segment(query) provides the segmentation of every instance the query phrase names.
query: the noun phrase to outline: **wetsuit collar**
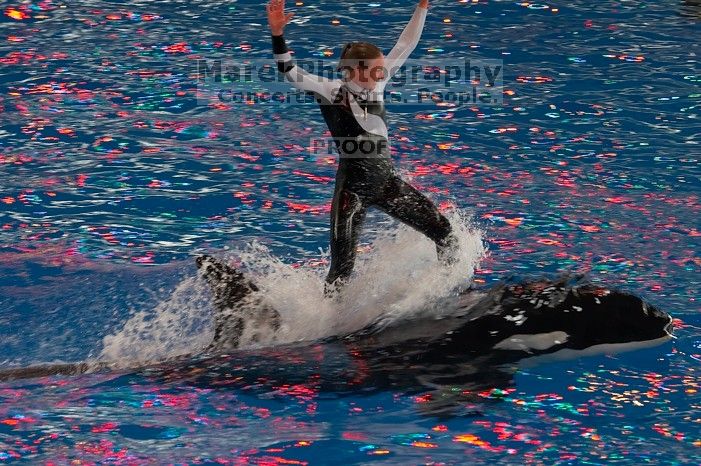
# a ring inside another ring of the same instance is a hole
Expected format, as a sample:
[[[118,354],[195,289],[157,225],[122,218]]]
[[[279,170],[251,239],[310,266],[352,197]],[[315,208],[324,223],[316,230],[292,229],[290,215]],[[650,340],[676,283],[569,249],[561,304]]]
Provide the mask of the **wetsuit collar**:
[[[360,97],[364,100],[366,100],[372,91],[368,89],[364,88],[353,81],[349,80],[344,82],[346,86],[356,97]]]

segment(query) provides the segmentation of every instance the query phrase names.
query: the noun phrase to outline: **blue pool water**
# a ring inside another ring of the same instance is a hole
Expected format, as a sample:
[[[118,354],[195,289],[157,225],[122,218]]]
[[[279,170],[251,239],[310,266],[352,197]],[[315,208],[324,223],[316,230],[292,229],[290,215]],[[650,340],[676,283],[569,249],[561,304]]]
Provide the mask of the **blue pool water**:
[[[510,388],[485,391],[450,417],[438,418],[426,410],[427,395],[393,386],[356,389],[345,373],[363,373],[363,361],[313,340],[389,312],[398,320],[414,312],[435,312],[423,305],[436,287],[425,267],[429,243],[380,214],[371,214],[362,239],[360,284],[401,298],[387,304],[368,295],[335,312],[319,306],[319,287],[327,266],[328,215],[336,161],[310,155],[306,146],[326,129],[316,105],[203,105],[197,100],[196,63],[202,59],[264,60],[272,57],[262,1],[16,1],[2,2],[0,41],[0,369],[45,362],[112,359],[152,361],[193,351],[209,339],[211,306],[206,288],[196,277],[193,256],[206,251],[240,261],[274,288],[270,298],[287,309],[287,341],[312,340],[296,354],[272,347],[232,355],[224,369],[197,365],[0,383],[0,463],[63,464],[481,464],[701,464],[701,321],[698,289],[701,285],[701,119],[701,7],[698,1],[590,2],[434,1],[415,58],[427,60],[503,59],[503,105],[389,106],[394,159],[404,176],[435,199],[463,230],[465,265],[452,284],[487,286],[506,279],[586,271],[594,282],[640,295],[674,316],[676,339],[659,347],[616,355],[602,355],[519,370]],[[298,58],[338,57],[342,42],[365,39],[389,49],[413,10],[412,2],[310,2],[287,2],[297,15],[285,33]],[[333,389],[324,388],[317,373],[340,375]],[[296,372],[287,384],[282,374]]]

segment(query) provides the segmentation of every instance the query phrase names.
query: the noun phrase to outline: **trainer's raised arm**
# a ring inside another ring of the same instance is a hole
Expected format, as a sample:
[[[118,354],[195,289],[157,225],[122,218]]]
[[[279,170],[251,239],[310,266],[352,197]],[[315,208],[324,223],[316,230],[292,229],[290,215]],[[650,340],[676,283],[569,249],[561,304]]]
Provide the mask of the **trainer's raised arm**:
[[[272,45],[274,57],[277,63],[278,71],[284,74],[287,81],[295,88],[305,91],[314,92],[328,98],[332,96],[334,88],[331,80],[327,78],[308,73],[297,66],[294,61],[287,47],[283,34],[284,29],[295,13],[285,13],[285,4],[284,0],[270,0],[267,6],[268,20],[272,37]]]
[[[385,79],[391,78],[405,62],[408,57],[417,46],[421,36],[424,26],[428,8],[428,0],[421,0],[417,6],[409,22],[401,34],[396,44],[386,57],[385,65],[389,72],[385,74]]]

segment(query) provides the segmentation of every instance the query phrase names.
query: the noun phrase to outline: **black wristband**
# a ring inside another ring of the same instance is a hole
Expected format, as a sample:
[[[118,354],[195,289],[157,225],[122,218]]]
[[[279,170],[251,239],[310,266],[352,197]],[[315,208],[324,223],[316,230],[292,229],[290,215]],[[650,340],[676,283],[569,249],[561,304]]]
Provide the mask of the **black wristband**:
[[[283,35],[272,35],[272,45],[274,54],[283,54],[289,52]]]

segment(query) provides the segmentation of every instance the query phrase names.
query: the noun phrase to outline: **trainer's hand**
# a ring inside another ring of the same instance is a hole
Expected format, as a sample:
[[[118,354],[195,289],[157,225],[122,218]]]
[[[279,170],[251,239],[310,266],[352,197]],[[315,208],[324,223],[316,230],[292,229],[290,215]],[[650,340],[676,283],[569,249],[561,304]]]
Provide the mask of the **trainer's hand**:
[[[420,0],[419,5],[419,7],[423,8],[428,9],[428,4],[429,4],[428,0]]]
[[[269,26],[273,35],[282,35],[285,25],[289,23],[294,14],[294,13],[285,14],[284,7],[284,0],[270,0],[266,7],[267,9]]]

